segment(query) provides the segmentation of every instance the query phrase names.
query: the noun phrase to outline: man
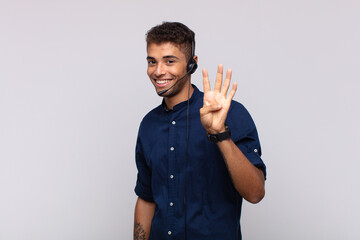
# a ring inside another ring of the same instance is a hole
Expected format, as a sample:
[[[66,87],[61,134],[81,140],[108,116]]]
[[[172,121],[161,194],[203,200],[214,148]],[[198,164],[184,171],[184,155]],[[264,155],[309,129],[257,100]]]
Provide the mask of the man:
[[[148,64],[147,73],[158,94],[163,97],[163,103],[148,113],[142,121],[139,130],[136,149],[136,160],[138,175],[135,191],[138,196],[135,211],[134,239],[147,239],[158,240],[165,239],[214,240],[241,239],[240,221],[242,198],[252,203],[258,203],[265,195],[264,184],[267,169],[260,157],[261,151],[256,128],[247,110],[239,103],[232,100],[238,84],[234,83],[228,95],[231,77],[231,70],[227,71],[225,80],[223,84],[223,66],[219,64],[214,89],[211,91],[207,70],[203,70],[204,94],[190,82],[190,74],[196,70],[198,58],[194,54],[195,43],[194,32],[181,23],[165,22],[147,31],[147,58]]]

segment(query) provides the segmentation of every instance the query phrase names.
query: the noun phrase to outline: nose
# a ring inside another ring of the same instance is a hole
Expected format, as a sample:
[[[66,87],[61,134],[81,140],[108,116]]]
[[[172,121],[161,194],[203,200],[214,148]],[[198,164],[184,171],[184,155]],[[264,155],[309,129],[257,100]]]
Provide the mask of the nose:
[[[155,72],[154,72],[156,76],[160,76],[165,74],[165,69],[163,65],[164,64],[158,63],[156,67]]]

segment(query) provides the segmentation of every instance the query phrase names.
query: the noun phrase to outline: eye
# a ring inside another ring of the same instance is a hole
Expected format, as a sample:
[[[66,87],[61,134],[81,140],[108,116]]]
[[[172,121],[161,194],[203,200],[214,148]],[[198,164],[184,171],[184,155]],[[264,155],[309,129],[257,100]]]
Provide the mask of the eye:
[[[169,59],[168,61],[167,59],[167,64],[171,64],[175,63],[175,61],[171,59]]]
[[[148,60],[148,65],[154,65],[156,63],[155,60]]]

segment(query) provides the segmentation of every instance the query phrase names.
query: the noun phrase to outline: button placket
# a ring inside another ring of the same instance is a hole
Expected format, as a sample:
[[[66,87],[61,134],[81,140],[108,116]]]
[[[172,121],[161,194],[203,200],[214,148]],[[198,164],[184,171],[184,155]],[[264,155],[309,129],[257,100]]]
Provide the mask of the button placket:
[[[174,203],[176,199],[176,194],[178,186],[177,187],[177,182],[174,175],[176,174],[175,170],[176,158],[176,152],[177,144],[176,146],[177,138],[177,132],[180,128],[177,128],[177,123],[174,115],[171,116],[168,123],[169,125],[168,160],[168,171],[169,175],[168,182],[169,191],[168,198],[168,213],[167,220],[168,218],[167,226],[168,232],[167,232],[169,237],[173,235],[172,230],[174,230],[176,226],[175,209]],[[172,113],[175,114],[177,113],[175,112]]]

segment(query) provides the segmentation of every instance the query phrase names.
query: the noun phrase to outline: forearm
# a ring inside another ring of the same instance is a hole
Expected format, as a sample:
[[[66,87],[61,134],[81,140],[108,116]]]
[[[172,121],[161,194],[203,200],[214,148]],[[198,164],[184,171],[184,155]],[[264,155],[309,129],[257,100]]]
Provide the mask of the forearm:
[[[252,164],[235,144],[231,139],[227,139],[217,143],[218,146],[224,158],[224,160],[227,166],[235,187],[239,194],[243,196],[246,200],[252,203],[257,203],[264,197],[265,193],[264,184],[265,180],[262,171],[256,167]]]
[[[155,203],[149,202],[146,201],[138,197],[135,208],[134,227],[134,240],[145,240],[149,238],[151,226],[151,222],[154,214],[155,208]]]

